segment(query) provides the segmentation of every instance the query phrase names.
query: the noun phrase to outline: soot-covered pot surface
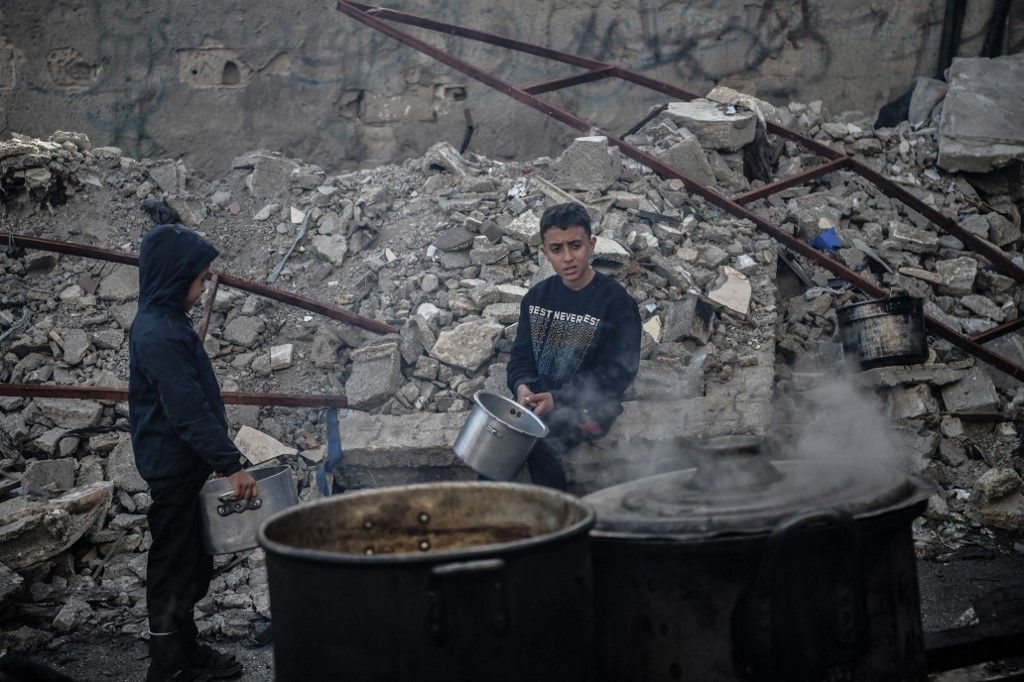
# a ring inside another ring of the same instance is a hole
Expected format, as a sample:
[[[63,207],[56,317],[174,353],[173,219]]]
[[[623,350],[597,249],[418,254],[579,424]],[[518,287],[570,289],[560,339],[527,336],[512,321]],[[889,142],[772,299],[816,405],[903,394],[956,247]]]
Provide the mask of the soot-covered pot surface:
[[[596,598],[598,679],[612,681],[702,680],[924,680],[923,646],[911,522],[925,507],[930,485],[893,469],[861,462],[771,460],[761,453],[757,438],[723,437],[702,444],[692,453],[699,466],[611,487],[583,498],[595,509],[599,520],[592,534]]]
[[[349,493],[288,510],[270,519],[260,531],[260,544],[266,549],[273,624],[277,680],[453,680],[592,679],[593,641],[593,602],[589,530],[595,521],[592,511],[568,494],[532,486],[481,482],[413,485]]]

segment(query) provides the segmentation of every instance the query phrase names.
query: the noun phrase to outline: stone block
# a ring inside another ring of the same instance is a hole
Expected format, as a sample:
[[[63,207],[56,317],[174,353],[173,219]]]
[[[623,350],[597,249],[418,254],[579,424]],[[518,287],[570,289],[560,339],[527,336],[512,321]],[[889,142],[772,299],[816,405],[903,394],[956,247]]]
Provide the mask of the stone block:
[[[281,157],[261,154],[253,161],[253,171],[246,179],[246,185],[254,198],[273,198],[286,193],[290,190],[290,180],[292,171],[299,169],[297,163]]]
[[[908,120],[912,127],[916,129],[927,126],[930,122],[933,110],[945,97],[947,90],[947,83],[937,79],[925,77],[917,77],[909,105]]]
[[[37,409],[58,426],[67,430],[84,428],[94,426],[98,423],[103,411],[103,407],[99,402],[82,400],[55,398],[35,398],[34,402]]]
[[[390,398],[402,383],[401,356],[398,343],[391,342],[361,348],[352,352],[352,371],[345,385],[346,397],[351,408],[357,410],[368,410],[382,405]]]
[[[222,336],[223,340],[245,348],[251,348],[255,343],[259,335],[265,328],[266,324],[262,318],[253,316],[239,316],[230,321],[224,329]]]
[[[121,302],[137,299],[139,294],[138,269],[125,265],[115,265],[113,270],[102,279],[97,290],[97,295],[99,299]]]
[[[148,484],[141,476],[136,466],[132,444],[129,437],[123,435],[107,458],[107,480],[111,481],[117,489],[132,493],[138,493],[148,490]]]
[[[345,465],[379,468],[392,467],[434,467],[449,466],[459,461],[451,448],[468,413],[414,413],[406,415],[373,415],[362,412],[351,411],[340,420]]]
[[[704,150],[696,136],[683,128],[678,137],[674,136],[664,138],[661,144],[653,151],[653,155],[664,163],[699,182],[710,185],[715,185],[715,176]]]
[[[51,494],[68,490],[74,487],[76,463],[73,458],[64,457],[55,459],[28,461],[22,481],[25,494],[42,495]]]
[[[21,576],[4,565],[0,563],[0,612],[2,612],[11,604],[16,600],[22,589],[25,580]]]
[[[495,342],[503,335],[504,325],[493,322],[478,322],[463,323],[451,330],[442,331],[430,352],[431,356],[447,364],[453,365],[473,372],[493,355]]]
[[[285,445],[271,436],[247,425],[243,425],[239,430],[233,441],[246,460],[255,465],[282,456],[291,456],[297,454],[297,449]]]
[[[316,235],[312,237],[312,245],[315,251],[335,266],[340,266],[342,265],[349,250],[348,241],[344,235]]]
[[[577,138],[562,154],[558,160],[558,167],[563,186],[572,189],[606,191],[611,184],[617,180],[622,170],[621,154],[618,149],[609,145],[606,136],[586,136]]]
[[[520,306],[515,303],[497,303],[486,306],[483,312],[483,316],[487,318],[492,319],[504,325],[512,324],[518,321]]]
[[[672,302],[669,306],[663,329],[663,341],[669,343],[692,338],[702,344],[707,344],[711,334],[711,325],[714,313],[713,308],[699,299],[695,296],[687,296],[686,298]]]
[[[274,371],[286,369],[292,365],[294,345],[290,343],[272,346],[270,350],[270,369]]]
[[[985,344],[986,348],[1024,367],[1024,336],[1018,333],[1010,333]],[[993,383],[998,387],[1008,391],[1014,391],[1024,383],[1001,371],[993,370],[990,375]]]
[[[985,369],[976,366],[967,372],[961,380],[942,389],[942,397],[946,407],[950,412],[959,413],[986,413],[998,411],[1000,401],[996,388],[989,374]]]
[[[615,241],[601,236],[597,236],[595,246],[592,258],[592,261],[596,269],[602,266],[606,268],[610,267],[614,269],[622,268],[629,264],[631,257],[630,253],[625,248]]]
[[[685,128],[696,136],[702,146],[707,149],[721,149],[736,151],[754,140],[757,118],[753,112],[736,106],[703,100],[695,100],[688,102],[672,102],[662,115],[673,121],[677,127]]]
[[[978,270],[977,262],[974,258],[963,256],[953,259],[936,261],[935,266],[936,271],[942,276],[944,284],[940,288],[940,292],[959,296],[971,293]]]
[[[974,515],[981,523],[1016,532],[1024,530],[1024,485],[1019,475],[1011,467],[991,468],[980,476],[975,483],[972,498]]]
[[[890,391],[886,400],[888,414],[897,419],[912,419],[926,416],[938,412],[939,406],[937,400],[933,397],[927,384],[919,384],[911,387],[898,387]]]
[[[956,58],[946,72],[948,90],[944,101],[939,133],[938,165],[949,171],[967,171],[984,173],[1024,158],[1024,53],[990,59],[982,58]]]
[[[57,498],[44,502],[23,504],[0,515],[0,562],[13,569],[25,568],[46,560],[64,551],[75,542],[101,518],[106,514],[112,499],[113,485],[107,481],[76,488]]]
[[[541,244],[541,238],[539,226],[540,222],[540,217],[532,211],[526,211],[518,216],[507,225],[500,229],[504,235],[533,247],[535,247]]]

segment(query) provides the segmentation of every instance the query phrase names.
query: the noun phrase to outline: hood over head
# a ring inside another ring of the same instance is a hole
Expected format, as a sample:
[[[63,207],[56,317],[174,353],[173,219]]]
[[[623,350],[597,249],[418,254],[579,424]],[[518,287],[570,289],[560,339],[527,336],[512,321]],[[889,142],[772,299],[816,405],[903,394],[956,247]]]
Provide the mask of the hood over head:
[[[155,227],[145,234],[141,242],[139,260],[139,305],[166,307],[181,309],[192,281],[209,266],[219,253],[211,244],[190,229],[180,224],[167,224]]]

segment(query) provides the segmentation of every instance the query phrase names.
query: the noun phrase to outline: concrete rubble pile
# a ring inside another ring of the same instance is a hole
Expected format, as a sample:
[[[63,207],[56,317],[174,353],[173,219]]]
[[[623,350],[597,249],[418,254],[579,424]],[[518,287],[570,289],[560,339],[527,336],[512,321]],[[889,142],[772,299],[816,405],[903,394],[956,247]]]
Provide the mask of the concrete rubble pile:
[[[336,175],[275,153],[258,151],[235,159],[225,177],[210,184],[175,161],[135,161],[114,148],[91,148],[84,136],[58,132],[47,141],[16,137],[0,144],[4,230],[134,252],[149,222],[138,206],[141,200],[160,197],[223,252],[214,267],[262,282],[298,238],[275,286],[397,324],[399,334],[382,336],[223,287],[217,293],[206,346],[226,390],[344,394],[352,408],[341,415],[342,464],[333,470],[335,484],[347,488],[473,477],[449,449],[477,390],[504,391],[505,370],[521,299],[530,285],[552,273],[538,249],[538,216],[550,204],[574,199],[588,206],[598,238],[595,267],[618,278],[638,302],[645,325],[640,374],[609,437],[570,453],[567,464],[576,493],[682,465],[676,440],[719,432],[785,433],[838,355],[835,310],[858,297],[805,263],[809,284],[793,287],[774,240],[687,192],[679,181],[663,181],[594,135],[577,138],[560,156],[524,164],[494,161],[438,143],[425,156],[396,165]],[[0,397],[0,605],[10,616],[0,635],[10,650],[46,648],[95,630],[145,633],[146,487],[133,466],[125,403]],[[866,160],[993,242],[1013,252],[1021,242],[1019,206],[1024,199],[1019,165],[967,178],[938,169],[935,127],[872,130],[857,113],[831,117],[818,102],[776,107],[721,88],[704,101],[672,104],[635,134],[632,141],[729,195],[749,188],[743,155],[766,120],[779,120]],[[942,486],[918,535],[949,547],[972,526],[1022,530],[1021,480],[1010,452],[1020,444],[1013,422],[1024,401],[1018,384],[937,341],[925,366],[870,371],[859,378],[859,391],[884,408],[920,453],[915,465]],[[1019,315],[1024,299],[1018,287],[954,240],[844,172],[778,194],[762,210],[807,240],[833,228],[843,242],[837,254],[855,269],[881,272],[880,281],[926,298],[930,313],[965,331],[976,331]],[[127,375],[126,336],[138,291],[134,268],[6,247],[0,251],[0,382],[124,387]],[[318,496],[312,480],[325,452],[324,414],[314,409],[229,407],[232,434],[250,463],[286,463],[295,470],[303,500]],[[270,618],[261,550],[217,560],[219,574],[199,610],[202,633],[243,638]],[[778,178],[819,163],[787,143],[779,147]],[[992,345],[1024,361],[1024,341],[1012,334]],[[962,414],[999,412],[997,422],[969,422]]]

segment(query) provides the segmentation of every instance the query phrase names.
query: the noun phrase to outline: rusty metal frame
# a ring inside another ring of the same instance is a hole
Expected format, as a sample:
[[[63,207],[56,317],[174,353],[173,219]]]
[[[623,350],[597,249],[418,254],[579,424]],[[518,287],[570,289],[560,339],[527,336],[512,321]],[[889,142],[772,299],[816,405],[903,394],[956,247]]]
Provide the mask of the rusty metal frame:
[[[690,191],[735,216],[750,221],[759,229],[791,249],[845,280],[867,295],[876,298],[888,296],[885,289],[744,206],[780,190],[840,169],[852,171],[892,198],[897,199],[987,258],[995,268],[1018,282],[1024,283],[1024,270],[996,246],[963,229],[950,217],[934,209],[897,184],[861,162],[811,138],[773,123],[768,123],[767,130],[827,159],[825,164],[732,199],[671,167],[620,138],[565,110],[539,99],[536,94],[610,77],[614,77],[687,102],[699,96],[623,67],[531,44],[406,13],[344,0],[338,0],[337,9],[348,16],[581,132],[588,133],[595,130],[629,157],[645,165],[664,179],[677,179]],[[519,87],[503,80],[387,23],[403,24],[477,41],[587,69],[584,73],[557,79],[531,86]],[[1024,367],[987,349],[978,342],[929,316],[926,323],[930,332],[1015,378],[1024,380]]]
[[[397,333],[398,329],[386,323],[361,316],[346,310],[219,271],[212,271],[210,285],[204,300],[203,313],[198,332],[200,338],[205,339],[213,309],[213,303],[218,287],[222,284],[291,305],[374,332],[386,334]],[[0,245],[40,250],[128,265],[138,267],[138,256],[92,246],[0,232]],[[127,397],[127,390],[104,387],[85,387],[31,384],[0,384],[0,396],[23,397],[41,397],[125,401]],[[342,396],[271,393],[223,392],[225,404],[250,405],[270,405],[288,407],[346,407],[346,400]]]

